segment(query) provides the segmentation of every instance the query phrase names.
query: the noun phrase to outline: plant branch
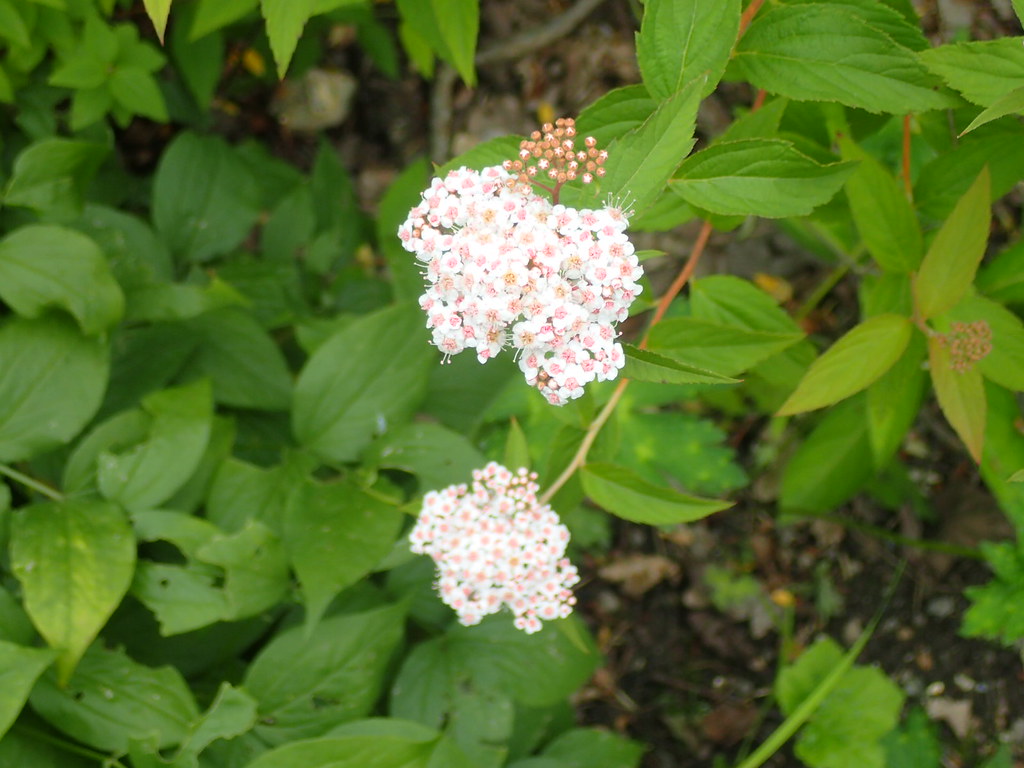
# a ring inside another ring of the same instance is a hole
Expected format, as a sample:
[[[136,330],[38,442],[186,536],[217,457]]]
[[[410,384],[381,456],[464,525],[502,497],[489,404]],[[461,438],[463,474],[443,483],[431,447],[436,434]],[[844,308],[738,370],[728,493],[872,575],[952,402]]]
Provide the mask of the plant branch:
[[[54,501],[63,501],[65,497],[63,494],[46,484],[20,472],[5,464],[0,464],[0,474],[8,477],[24,486],[29,488]]]
[[[601,429],[617,406],[629,383],[629,379],[621,379],[611,397],[588,428],[583,440],[576,453],[561,474],[545,491],[539,499],[541,505],[549,503],[554,496],[585,462],[587,456]],[[704,222],[689,256],[680,272],[660,300],[650,323],[639,346],[645,349],[651,328],[661,320],[670,305],[691,277],[706,246],[713,228],[709,222]]]
[[[751,1],[741,16],[739,28],[738,38],[743,35],[753,20],[760,8],[763,4],[764,0],[751,0]]]

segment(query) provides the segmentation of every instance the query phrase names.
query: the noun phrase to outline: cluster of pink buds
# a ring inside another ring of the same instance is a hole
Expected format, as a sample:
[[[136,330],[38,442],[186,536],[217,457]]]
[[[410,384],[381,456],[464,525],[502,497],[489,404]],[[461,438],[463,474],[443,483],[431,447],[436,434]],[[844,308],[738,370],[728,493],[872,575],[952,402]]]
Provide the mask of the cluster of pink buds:
[[[950,332],[939,337],[940,342],[949,348],[950,356],[950,364],[953,370],[962,373],[972,369],[975,363],[985,358],[992,350],[991,338],[993,334],[988,323],[982,319],[971,323],[952,322]]]
[[[571,589],[580,580],[576,569],[564,555],[570,534],[549,505],[538,505],[536,475],[523,468],[514,473],[493,461],[473,474],[472,488],[459,484],[426,494],[421,512],[409,538],[413,553],[431,555],[438,569],[437,586],[441,599],[455,611],[461,624],[471,626],[506,606],[514,613],[514,626],[530,634],[542,629],[542,621],[568,617],[576,601]]]
[[[542,126],[542,131],[534,131],[528,140],[521,141],[518,160],[505,160],[503,167],[515,176],[508,184],[531,185],[538,176],[549,179],[556,187],[578,178],[587,185],[605,174],[604,163],[608,156],[607,151],[598,149],[596,139],[588,136],[584,141],[584,149],[577,149],[575,142],[576,131],[574,119],[568,118],[559,118],[554,125],[549,123]]]
[[[552,404],[561,405],[582,395],[587,382],[614,379],[626,361],[614,327],[628,316],[629,307],[639,293],[642,270],[626,232],[628,215],[617,207],[581,210],[554,203],[520,183],[506,168],[495,166],[478,171],[461,168],[433,181],[397,232],[402,244],[424,265],[427,288],[420,300],[434,343],[447,357],[472,348],[483,363],[508,346],[516,348],[520,368],[530,385],[538,388]]]

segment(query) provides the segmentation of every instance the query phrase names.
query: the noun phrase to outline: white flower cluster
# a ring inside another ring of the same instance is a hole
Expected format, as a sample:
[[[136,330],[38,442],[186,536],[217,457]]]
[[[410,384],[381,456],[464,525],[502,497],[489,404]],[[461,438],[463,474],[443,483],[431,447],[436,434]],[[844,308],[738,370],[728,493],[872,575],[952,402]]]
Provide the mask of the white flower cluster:
[[[553,203],[534,193],[499,165],[479,171],[462,168],[450,172],[445,179],[435,178],[397,232],[404,247],[424,264],[428,286],[420,301],[436,346],[449,356],[473,348],[483,363],[510,344],[518,350],[519,365],[529,385],[539,388],[551,403],[561,405],[582,395],[587,382],[614,379],[626,361],[621,345],[616,342],[615,324],[627,318],[629,306],[642,289],[637,282],[643,272],[625,230],[629,221],[621,209],[580,210]]]
[[[458,484],[426,494],[418,520],[409,536],[413,553],[431,555],[438,569],[438,590],[442,600],[456,611],[460,623],[470,627],[507,605],[515,615],[514,625],[530,634],[541,630],[543,621],[569,616],[576,601],[570,588],[580,580],[576,569],[564,555],[570,534],[549,505],[538,506],[536,474],[521,468],[515,473],[492,461],[481,470],[474,470],[472,488]]]

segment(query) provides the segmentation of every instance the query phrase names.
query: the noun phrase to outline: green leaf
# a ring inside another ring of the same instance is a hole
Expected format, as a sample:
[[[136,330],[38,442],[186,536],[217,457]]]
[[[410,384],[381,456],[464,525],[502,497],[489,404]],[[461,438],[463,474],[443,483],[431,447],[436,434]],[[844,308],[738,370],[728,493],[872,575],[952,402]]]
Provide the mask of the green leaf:
[[[325,618],[308,636],[300,627],[293,627],[278,634],[254,659],[245,675],[244,686],[258,701],[261,724],[257,726],[257,734],[272,746],[323,735],[339,724],[368,715],[380,695],[394,652],[404,635],[405,608],[400,605],[386,605],[368,611]]]
[[[368,573],[389,552],[402,524],[403,515],[397,508],[381,500],[348,481],[325,484],[307,480],[289,499],[284,522],[284,542],[302,589],[306,611],[306,627],[309,631],[317,624],[328,604],[340,591]]]
[[[1020,477],[1020,468],[1024,466],[1024,435],[1016,428],[1021,416],[1015,393],[989,383],[985,388],[988,409],[985,433],[985,444],[981,469],[982,476],[989,489],[998,502],[1000,508],[1014,524],[1018,531],[1024,530],[1024,486]]]
[[[115,102],[133,114],[138,114],[158,122],[168,122],[169,118],[163,95],[155,78],[148,72],[138,67],[118,66],[110,76],[109,85]]]
[[[990,226],[990,176],[986,166],[945,221],[930,246],[914,282],[914,289],[917,310],[923,319],[927,320],[957,304],[971,286],[978,266],[985,252]]]
[[[679,317],[662,321],[651,329],[648,340],[651,351],[665,355],[689,365],[693,365],[725,375],[739,374],[799,341],[803,337],[800,332],[763,331],[691,317]]]
[[[1012,391],[1024,391],[1024,325],[1017,316],[996,302],[974,295],[968,295],[942,319],[967,323],[982,320],[988,324],[992,337],[992,350],[976,364],[984,377]]]
[[[17,6],[12,4],[9,0],[0,0],[0,38],[6,39],[17,48],[28,48],[32,46],[31,33],[25,20],[19,12]]]
[[[965,593],[972,603],[964,615],[962,633],[969,637],[984,637],[1000,641],[1007,645],[1016,644],[1024,635],[1024,611],[1020,610],[1024,602],[1024,557],[1016,545],[1006,542],[982,542],[980,546],[987,563],[994,573],[993,579],[986,584],[966,588]]]
[[[303,29],[312,12],[313,0],[260,0],[262,13],[266,23],[267,34],[277,67],[279,77],[283,79]]]
[[[224,620],[233,621],[257,615],[273,607],[284,600],[291,587],[288,561],[281,541],[262,522],[250,521],[241,531],[228,535],[217,535],[201,546],[196,553],[198,560],[222,567],[225,572],[223,587],[225,605]]]
[[[503,455],[501,462],[504,466],[514,471],[523,468],[529,469],[532,463],[530,457],[528,440],[524,431],[515,417],[510,419],[508,434],[505,441]]]
[[[153,24],[159,40],[163,45],[167,21],[171,6],[172,0],[144,0],[144,7]]]
[[[411,306],[397,305],[360,318],[348,325],[317,349],[300,373],[295,389],[292,425],[296,438],[302,445],[328,460],[340,462],[355,460],[377,434],[387,431],[389,421],[401,423],[413,412],[425,393],[427,372],[437,355],[427,342],[421,311]]]
[[[783,510],[808,513],[831,511],[854,495],[873,474],[873,463],[863,396],[855,396],[831,408],[798,448],[784,468],[779,493],[779,504]]]
[[[889,733],[881,742],[886,752],[886,768],[941,768],[942,746],[935,724],[931,722],[923,709],[916,705],[907,716],[903,726]]]
[[[209,708],[193,726],[187,741],[183,746],[183,750],[196,754],[204,750],[209,744],[218,739],[232,739],[249,731],[256,724],[258,716],[258,702],[246,691],[227,682],[222,682],[215,698]]]
[[[280,535],[283,529],[284,512],[289,495],[319,463],[311,457],[302,455],[292,455],[281,465],[267,470],[231,457],[224,461],[215,475],[206,503],[206,516],[222,529],[229,532],[243,529],[248,519],[261,522]]]
[[[0,461],[21,460],[67,443],[86,425],[99,408],[108,375],[108,349],[99,340],[83,337],[70,321],[50,317],[37,320],[9,320],[0,327],[0,428]]]
[[[22,585],[25,608],[40,633],[51,647],[59,651],[57,669],[61,684],[67,682],[80,658],[127,592],[135,564],[135,541],[123,510],[112,503],[84,500],[66,500],[23,508],[12,518],[11,541],[12,570]]]
[[[233,149],[220,138],[184,132],[177,136],[164,152],[156,172],[153,190],[153,218],[157,229],[176,257],[193,262],[202,262],[233,249],[247,237],[259,214],[258,188],[246,166]]]
[[[418,734],[411,738],[391,735],[383,737],[375,734],[366,736],[328,737],[299,741],[279,747],[261,756],[247,766],[247,768],[427,768],[437,739],[425,740]]]
[[[911,337],[913,327],[909,318],[893,314],[881,314],[873,317],[856,326],[844,335],[813,363],[795,390],[777,412],[779,416],[804,412],[833,404],[865,389],[893,366],[903,353]]]
[[[519,150],[522,137],[515,135],[509,135],[494,138],[480,143],[436,169],[435,175],[443,179],[451,171],[463,167],[479,169],[490,166],[502,164],[504,160],[516,157]]]
[[[627,378],[639,381],[672,384],[730,384],[739,383],[739,380],[720,375],[708,370],[702,369],[657,353],[625,344],[626,362],[623,375]]]
[[[27,207],[41,213],[52,213],[71,216],[81,211],[87,186],[109,151],[109,147],[89,142],[57,138],[50,138],[32,144],[18,155],[4,193],[3,203],[7,205]]]
[[[65,309],[75,317],[84,334],[98,334],[120,321],[124,307],[124,298],[120,288],[110,272],[105,257],[94,241],[76,231],[55,225],[30,225],[16,230],[0,241],[0,296],[16,313],[29,318],[39,317],[48,307],[56,306]]]
[[[394,295],[397,302],[416,300],[424,291],[424,278],[413,255],[403,248],[396,232],[408,215],[411,208],[419,202],[420,195],[428,183],[428,162],[422,157],[410,163],[387,189],[378,207],[377,220],[377,241],[387,263]]]
[[[645,745],[608,731],[588,728],[574,728],[559,735],[544,748],[542,756],[555,759],[562,768],[637,768],[646,749]]]
[[[1019,20],[1024,24],[1024,0],[1012,0],[1013,9]]]
[[[930,49],[921,53],[922,61],[935,73],[943,78],[950,86],[963,94],[966,99],[981,106],[988,107],[1011,92],[1024,86],[1024,48],[1021,37],[1006,37],[995,40],[949,44]]]
[[[923,250],[922,236],[915,212],[900,183],[892,173],[879,162],[848,139],[840,138],[843,159],[859,161],[856,169],[846,181],[845,189],[853,217],[865,246],[878,264],[888,271],[903,273],[916,269],[920,263]]]
[[[202,37],[242,19],[259,6],[259,0],[198,0],[196,10],[190,31],[190,39],[197,40]]]
[[[698,520],[732,506],[733,502],[696,497],[649,483],[631,470],[608,463],[588,463],[580,470],[584,492],[598,505],[619,517],[634,522],[655,525],[661,525]]]
[[[740,0],[729,0],[714,4],[702,3],[697,0],[649,0],[645,7],[640,31],[636,39],[637,59],[645,85],[651,96],[660,101],[671,96],[692,80],[703,75],[707,76],[702,95],[706,95],[715,89],[724,71],[739,29],[741,6]]]
[[[169,47],[177,71],[193,96],[200,110],[209,111],[224,67],[224,40],[221,34],[210,34],[195,40],[191,38],[190,30],[199,5],[193,4],[178,9],[177,13],[181,12],[171,30]]]
[[[810,214],[813,209],[829,201],[842,186],[855,167],[847,163],[820,164],[802,153],[789,141],[780,139],[743,139],[717,143],[685,160],[669,183],[671,189],[692,205],[716,214],[783,218]]]
[[[467,438],[438,424],[416,422],[399,428],[376,441],[363,459],[364,465],[401,470],[417,476],[421,492],[466,482],[474,469],[483,467],[486,462],[485,458]]]
[[[57,655],[53,650],[32,648],[9,642],[0,639],[0,741],[2,739],[21,711],[37,679],[54,660]]]
[[[129,740],[154,736],[159,748],[168,748],[182,743],[187,737],[191,724],[199,715],[193,696],[181,674],[171,667],[150,668],[133,661],[122,651],[112,651],[95,646],[85,654],[74,675],[65,685],[59,686],[51,673],[42,677],[30,697],[30,705],[42,717],[60,731],[82,743],[100,750],[123,753],[127,750]]]
[[[935,90],[937,78],[928,71],[915,52],[894,42],[892,38],[850,9],[825,2],[775,7],[757,17],[737,45],[734,59],[740,75],[756,87],[800,101],[831,101],[877,113],[905,114],[955,106],[955,102]]]
[[[474,63],[479,23],[479,5],[475,0],[400,0],[397,4],[403,22],[411,26],[417,36],[425,40],[439,57],[452,64],[464,81],[471,87],[477,83]]]
[[[107,498],[119,502],[130,510],[153,508],[171,497],[189,478],[197,468],[210,436],[213,406],[209,382],[203,380],[179,388],[163,390],[150,395],[141,404],[151,420],[147,440],[125,451],[104,453],[99,458],[97,477],[99,490]]]
[[[877,668],[854,667],[844,672],[837,684],[814,711],[796,741],[795,752],[810,768],[886,768],[885,751],[878,741],[897,725],[905,694]],[[776,680],[776,694],[784,713],[789,714],[798,708],[801,702],[810,697],[817,686],[843,663],[843,650],[829,638],[823,638],[802,654],[794,664],[782,670]]]
[[[616,142],[606,167],[607,171],[601,188],[614,198],[626,201],[639,212],[654,202],[675,170],[693,147],[696,115],[704,80],[699,79],[690,83],[660,103],[657,108],[643,123]]]
[[[641,83],[614,89],[606,93],[581,111],[576,121],[577,135],[594,137],[598,145],[605,146],[638,127],[649,118],[658,106],[658,102],[651,98],[646,88]]]
[[[923,336],[913,333],[906,351],[887,372],[867,388],[867,415],[871,448],[875,467],[881,470],[899,447],[904,437],[916,419],[923,399],[927,377],[922,365],[927,354]]]
[[[983,125],[1007,115],[1024,113],[1024,84],[998,98],[988,107],[984,110],[961,132],[961,136],[970,132]]]
[[[981,372],[975,367],[961,371],[954,370],[949,349],[942,341],[942,337],[928,337],[930,374],[938,402],[947,420],[963,441],[974,460],[980,463],[983,449],[987,405]]]

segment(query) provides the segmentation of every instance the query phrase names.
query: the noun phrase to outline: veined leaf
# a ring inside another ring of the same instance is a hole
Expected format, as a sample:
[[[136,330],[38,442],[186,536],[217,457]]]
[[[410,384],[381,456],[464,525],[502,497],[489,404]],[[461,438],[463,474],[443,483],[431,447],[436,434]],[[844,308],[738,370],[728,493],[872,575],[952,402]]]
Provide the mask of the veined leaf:
[[[741,9],[739,0],[723,0],[714,4],[696,0],[649,0],[645,6],[641,28],[636,41],[638,63],[647,89],[655,99],[662,100],[671,96],[696,77],[707,74],[707,78],[703,87],[703,96],[713,91],[721,78],[738,33]]]
[[[644,85],[636,84],[615,89],[606,93],[580,112],[575,124],[580,136],[593,136],[599,145],[605,146],[639,126],[648,119],[658,106],[658,102],[651,97]]]
[[[789,332],[754,330],[736,325],[693,317],[680,317],[665,320],[653,327],[648,339],[651,350],[661,355],[668,356],[689,366],[695,366],[727,376],[738,374],[749,369],[763,360],[799,341],[803,335],[797,331]]]
[[[780,139],[743,139],[718,143],[686,159],[669,183],[670,188],[692,205],[717,214],[782,218],[809,214],[816,207],[829,201],[842,186],[855,167],[847,162],[822,165],[799,151],[791,142]]]
[[[626,364],[623,373],[624,377],[640,381],[677,384],[726,384],[739,383],[739,380],[720,375],[711,371],[696,367],[648,350],[625,344]]]
[[[998,303],[977,295],[969,295],[943,316],[942,320],[970,323],[981,320],[987,323],[991,332],[991,351],[976,364],[983,376],[1011,391],[1024,391],[1024,325],[1015,314]]]
[[[930,374],[939,404],[947,420],[964,442],[975,461],[980,463],[983,449],[987,404],[981,372],[975,367],[962,371],[954,370],[949,350],[939,337],[928,338]]]
[[[983,125],[1006,115],[1024,113],[1024,85],[1005,94],[997,99],[977,116],[961,134],[961,136],[970,132]]]
[[[882,314],[869,319],[850,330],[813,363],[796,389],[778,411],[777,416],[790,415],[823,407],[844,399],[864,389],[890,369],[903,353],[910,339],[913,328],[909,318],[893,314]]]
[[[957,204],[940,229],[929,248],[914,282],[916,307],[923,320],[927,320],[957,304],[973,282],[976,270],[985,252],[990,226],[990,177],[987,165]]]
[[[968,42],[943,45],[921,53],[921,58],[928,67],[971,102],[987,107],[995,103],[1000,98],[1024,85],[1024,37],[1006,37],[997,40]]]
[[[738,43],[734,57],[740,73],[756,87],[797,100],[832,101],[878,113],[904,114],[954,106],[956,102],[934,90],[938,82],[913,51],[897,44],[887,34],[847,8],[826,2],[776,6],[758,17]]]
[[[657,525],[694,521],[732,506],[733,502],[698,497],[654,485],[645,480],[631,470],[608,463],[588,463],[580,470],[584,492],[598,505],[619,517],[633,522]]]

